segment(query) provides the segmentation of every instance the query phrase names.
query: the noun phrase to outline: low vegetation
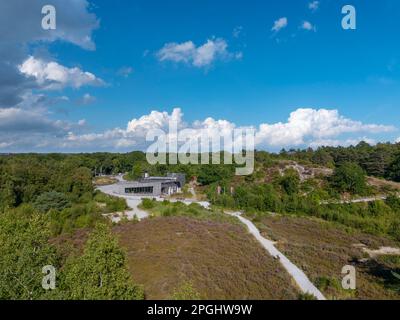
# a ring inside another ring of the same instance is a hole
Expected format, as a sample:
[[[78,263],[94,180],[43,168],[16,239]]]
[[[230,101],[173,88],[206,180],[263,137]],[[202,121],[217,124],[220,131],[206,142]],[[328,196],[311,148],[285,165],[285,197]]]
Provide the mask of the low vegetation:
[[[343,227],[339,224],[335,224],[318,219],[302,217],[274,216],[253,216],[254,221],[265,236],[276,241],[279,249],[308,275],[311,280],[329,299],[400,299],[399,282],[390,272],[399,270],[399,257],[387,256],[381,256],[375,260],[363,252],[362,248],[378,248],[384,246],[399,247],[399,243],[383,237],[373,236]],[[341,284],[343,276],[341,272],[344,265],[355,265],[357,272],[357,290],[353,291],[344,290]]]
[[[203,219],[197,219],[181,216],[150,218],[139,223],[129,223],[116,226],[114,230],[127,254],[128,266],[136,281],[144,286],[147,299],[195,298],[206,299],[297,299],[299,293],[293,284],[291,279],[281,265],[270,256],[266,252],[247,231],[242,225]]]

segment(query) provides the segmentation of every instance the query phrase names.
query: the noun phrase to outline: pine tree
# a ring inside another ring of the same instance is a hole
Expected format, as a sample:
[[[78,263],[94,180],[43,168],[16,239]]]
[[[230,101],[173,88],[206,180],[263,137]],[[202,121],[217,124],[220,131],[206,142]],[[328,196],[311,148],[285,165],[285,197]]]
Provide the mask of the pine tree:
[[[58,260],[55,249],[49,243],[49,235],[46,220],[43,216],[33,212],[32,208],[23,205],[21,208],[0,214],[0,300],[28,300],[43,299],[46,292],[42,287],[42,268],[48,265],[53,265],[56,269],[58,265]]]
[[[68,262],[65,268],[62,285],[65,296],[62,298],[78,300],[137,300],[145,298],[142,288],[134,284],[126,267],[126,260],[124,252],[119,246],[116,239],[112,235],[109,227],[104,224],[98,224],[95,229],[91,234],[86,245],[83,255]]]

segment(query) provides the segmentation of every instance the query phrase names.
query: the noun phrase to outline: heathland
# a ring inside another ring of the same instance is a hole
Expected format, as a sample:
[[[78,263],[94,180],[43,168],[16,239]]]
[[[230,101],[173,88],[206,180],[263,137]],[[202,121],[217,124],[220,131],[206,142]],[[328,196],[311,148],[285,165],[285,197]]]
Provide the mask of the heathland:
[[[251,176],[239,177],[234,175],[235,165],[148,165],[143,153],[112,154],[108,153],[70,155],[64,154],[0,155],[0,299],[257,299],[291,299],[304,298],[279,263],[262,248],[236,219],[225,215],[224,211],[241,211],[256,224],[265,237],[277,242],[277,247],[295,263],[329,299],[399,299],[399,282],[400,260],[397,249],[400,245],[400,144],[380,144],[373,146],[361,142],[358,146],[343,148],[321,148],[317,150],[282,150],[279,154],[256,151],[255,171]],[[209,211],[195,204],[189,206],[179,203],[145,201],[142,205],[152,216],[142,221],[123,221],[118,224],[112,224],[107,215],[128,210],[125,200],[100,193],[95,186],[116,182],[110,177],[94,178],[99,174],[111,176],[118,173],[127,173],[127,178],[137,179],[145,170],[154,175],[164,175],[168,172],[186,173],[189,183],[184,190],[184,196],[210,201],[212,206]],[[341,287],[341,267],[351,264],[358,268],[357,290],[347,291]],[[57,290],[45,291],[41,285],[43,275],[40,271],[44,265],[53,265],[57,271]]]

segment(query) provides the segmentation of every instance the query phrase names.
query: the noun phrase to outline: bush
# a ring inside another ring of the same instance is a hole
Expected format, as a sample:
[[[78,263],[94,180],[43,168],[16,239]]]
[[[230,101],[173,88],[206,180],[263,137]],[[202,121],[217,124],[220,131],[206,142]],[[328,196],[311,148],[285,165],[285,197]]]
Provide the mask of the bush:
[[[340,192],[349,192],[349,193],[362,195],[366,193],[367,189],[366,180],[366,175],[362,168],[358,165],[350,162],[346,162],[341,165],[335,169],[333,176],[331,178],[331,185],[335,188]]]
[[[284,190],[288,195],[293,195],[298,193],[299,192],[299,188],[300,180],[298,175],[297,172],[287,172],[284,177],[281,179],[280,184]]]
[[[69,200],[65,194],[53,191],[49,192],[43,193],[39,196],[38,196],[34,203],[34,207],[39,211],[45,213],[52,209],[58,211],[62,211],[62,210],[71,206],[71,204]]]
[[[152,209],[157,205],[154,200],[146,198],[142,200],[142,205],[141,205],[143,209],[148,210]]]

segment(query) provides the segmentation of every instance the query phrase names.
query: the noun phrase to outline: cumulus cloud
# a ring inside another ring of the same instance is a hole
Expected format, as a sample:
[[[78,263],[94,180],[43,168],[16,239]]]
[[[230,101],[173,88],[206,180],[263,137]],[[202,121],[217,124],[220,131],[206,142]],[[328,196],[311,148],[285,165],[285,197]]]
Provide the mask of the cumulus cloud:
[[[8,108],[16,106],[22,102],[25,96],[30,90],[37,89],[38,85],[35,79],[25,77],[20,71],[18,67],[27,59],[28,51],[30,45],[39,43],[43,46],[55,41],[61,41],[71,43],[87,50],[95,50],[95,45],[92,39],[92,32],[99,27],[99,23],[95,15],[90,12],[89,4],[87,0],[77,0],[73,1],[57,0],[52,0],[51,4],[55,6],[57,10],[57,29],[50,32],[42,29],[41,24],[42,15],[41,10],[44,5],[49,4],[46,0],[14,0],[12,1],[0,1],[0,108]]]
[[[234,58],[239,59],[242,57],[242,53],[232,53],[228,51],[228,44],[224,39],[221,38],[209,39],[202,45],[197,47],[191,40],[183,43],[166,43],[163,48],[158,51],[157,56],[160,61],[172,61],[172,62],[189,64],[197,68],[208,67],[218,60],[226,60]]]
[[[183,114],[180,108],[176,108],[172,111],[171,115],[166,112],[153,111],[148,115],[143,116],[138,119],[134,119],[128,123],[127,128],[127,133],[132,133],[139,136],[145,137],[148,131],[153,130],[163,130],[167,129],[170,122],[173,121],[181,128],[185,125],[183,121]]]
[[[0,112],[0,132],[4,132],[0,137],[0,150],[8,150],[21,148],[25,151],[34,151],[43,148],[58,151],[114,151],[145,150],[152,142],[146,142],[147,133],[154,130],[161,130],[167,134],[167,139],[176,140],[177,136],[168,132],[170,122],[175,123],[180,132],[184,131],[190,139],[199,139],[205,133],[212,137],[219,136],[231,135],[235,129],[253,129],[255,133],[255,141],[258,149],[276,150],[285,147],[308,147],[348,145],[354,145],[361,141],[366,141],[372,144],[376,141],[374,134],[391,132],[397,129],[395,127],[376,124],[367,124],[344,117],[336,110],[304,108],[298,109],[291,113],[286,122],[270,123],[263,123],[258,126],[238,126],[234,123],[225,119],[218,120],[210,117],[190,123],[185,122],[183,112],[179,107],[170,112],[154,111],[128,122],[125,128],[116,128],[100,132],[80,132],[90,127],[82,120],[75,124],[49,120],[45,114],[15,109],[10,109]],[[236,146],[236,139],[232,145],[222,145],[225,150]]]
[[[104,85],[103,81],[90,72],[86,72],[76,67],[72,68],[68,68],[59,64],[56,62],[48,62],[31,56],[19,66],[19,71],[25,75],[25,76],[34,78],[42,89],[51,90],[57,89],[55,90],[63,89],[67,87],[71,87],[77,89],[83,86],[97,86]]]
[[[300,28],[304,30],[311,31],[312,31],[316,32],[316,28],[312,23],[308,21],[304,21],[301,25]]]
[[[314,1],[310,2],[308,6],[310,10],[314,12],[318,10],[320,4],[319,1]]]
[[[288,23],[288,19],[285,17],[283,17],[275,21],[273,26],[271,30],[271,31],[278,32],[282,29],[286,27],[287,27]]]
[[[256,139],[257,145],[272,146],[278,147],[281,146],[305,146],[310,145],[318,141],[334,138],[344,134],[352,134],[364,132],[375,134],[373,133],[389,132],[395,130],[395,127],[373,124],[364,124],[359,121],[355,121],[344,117],[339,114],[338,110],[315,109],[307,108],[301,108],[291,113],[290,117],[286,123],[281,122],[273,124],[261,124],[257,133]]]

